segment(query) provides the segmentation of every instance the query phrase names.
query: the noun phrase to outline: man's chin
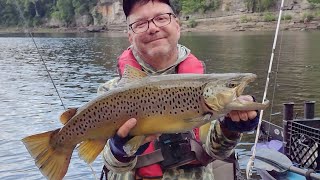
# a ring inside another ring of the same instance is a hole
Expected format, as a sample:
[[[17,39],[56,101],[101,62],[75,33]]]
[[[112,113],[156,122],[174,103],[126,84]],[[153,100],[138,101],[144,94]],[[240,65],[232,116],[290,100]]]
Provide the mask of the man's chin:
[[[168,47],[153,47],[155,48],[151,48],[147,50],[148,55],[151,56],[167,56],[169,54],[169,50]]]

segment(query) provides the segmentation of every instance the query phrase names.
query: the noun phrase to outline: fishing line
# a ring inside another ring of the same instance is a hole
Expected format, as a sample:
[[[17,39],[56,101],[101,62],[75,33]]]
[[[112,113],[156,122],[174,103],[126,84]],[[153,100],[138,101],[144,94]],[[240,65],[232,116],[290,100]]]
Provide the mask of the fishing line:
[[[269,138],[270,133],[272,117],[273,107],[274,103],[275,93],[277,85],[278,71],[279,73],[280,60],[282,49],[283,36],[284,30],[282,30],[281,33],[279,47],[279,51],[278,56],[276,69],[275,73],[274,82],[273,92],[272,94],[271,103],[269,119],[268,130],[267,129],[268,135]]]
[[[19,12],[19,16],[22,20],[24,25],[23,29],[26,30],[26,34],[28,34],[36,48],[37,51],[43,64],[48,75],[52,83],[57,94],[64,109],[65,111],[66,109],[66,108],[61,97],[59,92],[49,71],[45,61],[44,60],[42,55],[36,43],[32,34],[27,27],[26,22],[26,20],[22,13],[21,8],[20,10],[20,6],[17,1],[18,0],[14,0],[16,8],[17,8]],[[93,174],[95,179],[98,180],[98,179],[95,172],[90,164],[87,164],[91,170]]]
[[[24,24],[23,29],[26,30],[26,34],[32,39],[33,44],[34,44],[39,55],[42,62],[49,77],[59,98],[62,105],[65,111],[66,109],[66,108],[63,102],[59,92],[50,73],[47,66],[39,49],[36,43],[32,34],[27,27],[26,20],[22,13],[22,9],[21,11],[20,6],[17,1],[18,0],[14,0],[16,7],[17,8],[19,13],[19,17],[22,19],[23,23]]]
[[[269,83],[272,67],[275,49],[276,47],[279,29],[281,20],[283,7],[284,3],[284,0],[282,0],[281,3],[279,15],[277,25],[275,34],[274,39],[270,60],[267,77],[266,80],[265,88],[263,96],[262,102],[263,104],[266,100],[266,97],[268,89]],[[254,166],[254,162],[256,153],[256,149],[259,138],[261,125],[262,124],[263,110],[260,111],[259,122],[257,126],[257,129],[254,146],[253,145],[252,151],[252,155],[249,159],[248,164],[247,162],[246,173],[247,179],[250,179],[252,175],[252,171]]]

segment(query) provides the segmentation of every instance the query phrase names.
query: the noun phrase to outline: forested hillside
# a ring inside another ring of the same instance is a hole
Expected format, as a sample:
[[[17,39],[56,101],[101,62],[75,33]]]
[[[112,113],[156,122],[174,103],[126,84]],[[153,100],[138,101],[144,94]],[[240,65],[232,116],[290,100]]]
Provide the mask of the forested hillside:
[[[122,0],[0,0],[0,27],[20,27],[24,26],[33,27],[70,27],[96,25],[120,24],[124,22],[123,18],[107,17],[110,16],[119,16],[122,14],[121,10]],[[242,12],[264,12],[277,10],[277,6],[279,6],[279,1],[275,0],[195,0],[172,0],[172,3],[178,13],[183,15],[194,14],[205,14],[209,12],[222,11],[226,12],[231,11],[239,11],[240,8]],[[310,7],[315,6],[320,3],[320,0],[304,0],[308,3],[310,3]],[[294,4],[299,4],[302,0],[289,0]]]

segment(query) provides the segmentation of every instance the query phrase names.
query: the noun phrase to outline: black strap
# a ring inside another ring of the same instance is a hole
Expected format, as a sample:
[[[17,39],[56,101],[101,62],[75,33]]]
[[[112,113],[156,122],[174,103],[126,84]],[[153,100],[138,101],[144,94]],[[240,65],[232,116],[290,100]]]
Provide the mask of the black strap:
[[[109,170],[107,169],[105,165],[104,165],[101,172],[100,180],[103,180],[104,176],[106,177],[105,180],[108,180],[108,174]]]
[[[148,154],[137,156],[137,162],[135,166],[135,168],[139,168],[147,166],[158,163],[164,160],[164,157],[162,155],[161,149],[159,149],[155,150],[155,151]]]
[[[190,139],[191,151],[193,151],[195,154],[196,158],[201,164],[201,165],[205,166],[207,165],[211,162],[215,160],[216,159],[208,155],[206,151],[203,148],[201,144],[202,143],[200,143],[193,139]]]
[[[201,165],[205,166],[216,159],[210,156],[209,156],[203,148],[201,143],[193,139],[189,139],[191,148],[191,151],[194,152],[196,160],[198,160],[201,164]],[[161,149],[158,149],[153,152],[148,154],[138,156],[137,163],[135,167],[135,168],[139,168],[147,166],[158,163],[164,160],[163,153],[162,155]]]

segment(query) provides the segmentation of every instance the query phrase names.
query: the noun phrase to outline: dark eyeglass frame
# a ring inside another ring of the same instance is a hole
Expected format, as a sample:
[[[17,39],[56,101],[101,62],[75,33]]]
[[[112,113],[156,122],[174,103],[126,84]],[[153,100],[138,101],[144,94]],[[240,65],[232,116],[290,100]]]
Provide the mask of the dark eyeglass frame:
[[[163,27],[170,24],[172,19],[171,16],[175,16],[173,17],[176,18],[176,15],[173,13],[162,13],[164,14],[160,14],[156,16],[149,20],[140,20],[132,23],[127,26],[129,26],[129,30],[130,28],[135,34],[139,34],[145,32],[149,29],[149,26],[150,22],[153,22],[153,24],[157,27]],[[154,20],[156,18],[162,15],[166,15],[165,14],[169,15],[169,20],[168,24],[162,25],[163,26],[156,25],[158,24],[154,22]],[[132,27],[135,23],[139,23],[137,22],[147,22],[147,27],[145,31],[139,32],[135,32]]]

